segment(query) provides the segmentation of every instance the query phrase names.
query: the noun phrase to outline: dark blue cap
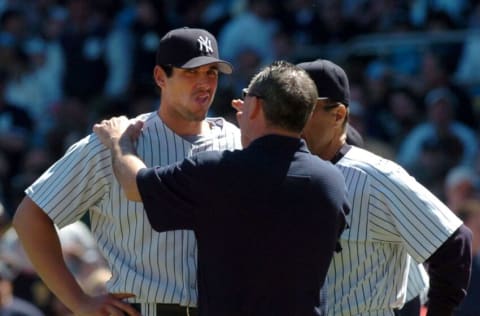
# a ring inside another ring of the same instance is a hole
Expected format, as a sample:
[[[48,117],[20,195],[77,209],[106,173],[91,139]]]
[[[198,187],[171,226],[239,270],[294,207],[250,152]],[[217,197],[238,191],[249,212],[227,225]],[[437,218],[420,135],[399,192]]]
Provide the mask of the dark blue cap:
[[[340,102],[347,106],[349,105],[350,99],[350,91],[348,78],[344,70],[339,66],[329,60],[319,59],[314,61],[301,63],[297,65],[308,73],[315,83],[317,88],[319,98],[328,98],[335,102]]]
[[[231,64],[223,60],[219,59],[218,47],[217,42],[214,36],[206,30],[194,28],[183,27],[169,31],[160,41],[156,55],[156,65],[170,65],[179,68],[184,68],[189,69],[211,64],[217,64],[220,72],[228,74],[232,73],[233,69]]]

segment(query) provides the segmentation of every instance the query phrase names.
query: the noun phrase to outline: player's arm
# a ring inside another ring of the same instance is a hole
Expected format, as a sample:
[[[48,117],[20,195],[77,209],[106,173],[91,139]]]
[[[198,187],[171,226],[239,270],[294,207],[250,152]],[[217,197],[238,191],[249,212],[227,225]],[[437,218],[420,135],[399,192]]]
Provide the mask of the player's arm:
[[[133,123],[123,116],[119,117],[115,117],[109,120],[105,120],[98,124],[94,125],[93,130],[97,135],[103,144],[111,150],[112,156],[112,163],[115,175],[126,195],[129,200],[136,201],[141,201],[141,198],[136,181],[136,177],[139,170],[146,167],[142,160],[136,156],[136,151],[134,143],[141,131],[143,123],[140,121]]]
[[[430,279],[430,287],[428,295],[428,315],[435,316],[452,315],[454,308],[460,304],[466,294],[469,283],[471,271],[472,255],[471,245],[472,233],[465,225],[461,225],[426,261],[427,265],[427,269]]]
[[[18,208],[13,219],[13,225],[24,248],[37,272],[51,290],[57,296],[69,307],[74,309],[79,303],[85,295],[66,266],[63,257],[59,238],[53,223],[49,217],[27,196],[23,199]]]
[[[24,248],[36,271],[51,291],[76,315],[89,315],[94,316],[109,313],[112,315],[123,315],[123,311],[129,315],[139,315],[129,304],[122,302],[113,295],[108,295],[97,297],[90,297],[83,291],[74,277],[67,267],[64,261],[60,242],[58,234],[52,221],[37,204],[35,204],[28,196],[23,199],[18,208],[13,219],[13,225]]]

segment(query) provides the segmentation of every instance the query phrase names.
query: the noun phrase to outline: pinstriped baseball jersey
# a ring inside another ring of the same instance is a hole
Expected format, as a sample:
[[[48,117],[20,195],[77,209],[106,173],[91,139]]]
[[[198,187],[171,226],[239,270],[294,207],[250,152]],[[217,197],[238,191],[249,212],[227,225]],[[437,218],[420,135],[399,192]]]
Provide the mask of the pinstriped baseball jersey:
[[[406,302],[420,295],[420,301],[425,302],[429,286],[429,277],[423,265],[418,263],[414,260],[410,260],[410,266],[408,274],[407,289]]]
[[[351,211],[347,218],[350,228],[342,233],[340,240],[343,250],[334,255],[327,277],[328,300],[328,315],[394,315],[392,308],[401,306],[405,299],[408,273],[411,257],[418,262],[424,262],[461,225],[461,221],[436,197],[409,175],[399,165],[357,147],[353,147],[335,164],[344,175],[349,193],[349,200],[351,204]]]
[[[197,301],[196,274],[196,242],[193,232],[181,230],[159,233],[153,231],[148,221],[141,203],[127,201],[113,174],[110,151],[103,146],[95,134],[91,134],[70,147],[64,156],[57,162],[26,190],[26,194],[41,207],[60,228],[79,219],[89,210],[90,215],[92,231],[112,271],[112,276],[107,285],[109,292],[127,292],[136,294],[136,301],[142,303],[148,302],[177,303],[188,306],[195,306]],[[162,122],[156,112],[152,112],[138,116],[145,122],[143,131],[137,142],[137,153],[148,166],[171,164],[199,152],[209,150],[228,150],[241,148],[240,133],[237,127],[221,118],[206,118],[212,128],[209,135],[184,138],[177,135]]]

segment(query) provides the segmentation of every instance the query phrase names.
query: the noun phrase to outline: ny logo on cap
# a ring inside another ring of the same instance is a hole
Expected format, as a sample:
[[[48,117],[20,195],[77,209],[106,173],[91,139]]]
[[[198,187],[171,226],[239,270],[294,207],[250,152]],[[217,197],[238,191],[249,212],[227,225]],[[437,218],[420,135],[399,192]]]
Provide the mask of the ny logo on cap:
[[[199,42],[200,46],[200,51],[207,53],[213,53],[213,49],[212,47],[211,40],[207,37],[206,37],[198,36],[200,37],[196,40]]]

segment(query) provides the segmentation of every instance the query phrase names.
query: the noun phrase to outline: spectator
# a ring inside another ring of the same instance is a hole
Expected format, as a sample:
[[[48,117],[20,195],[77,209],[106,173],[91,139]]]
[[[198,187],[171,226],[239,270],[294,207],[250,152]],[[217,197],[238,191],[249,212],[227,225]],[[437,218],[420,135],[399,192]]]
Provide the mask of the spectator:
[[[23,109],[6,101],[4,97],[4,92],[5,86],[8,80],[7,73],[0,71],[0,159],[6,164],[3,175],[1,172],[3,168],[0,167],[0,183],[4,190],[5,198],[5,206],[8,212],[12,215],[11,204],[11,180],[15,174],[19,171],[19,164],[28,148],[30,136],[34,129],[34,124],[29,114]]]
[[[416,1],[410,1],[409,7],[410,5],[411,16],[416,25],[420,27],[425,26],[428,22],[429,15],[433,12],[440,12],[448,17],[456,25],[462,25],[464,22],[464,15],[468,12],[469,6],[471,1],[465,0],[460,0],[453,2],[449,0],[414,0]]]
[[[445,192],[445,200],[447,205],[453,212],[457,213],[465,201],[476,198],[479,198],[479,194],[477,185],[478,183],[478,177],[473,168],[462,166],[456,166],[448,171],[444,184]]]
[[[51,110],[50,106],[61,98],[61,79],[60,74],[55,68],[56,66],[49,59],[47,43],[42,39],[38,37],[26,41],[23,47],[23,52],[26,57],[26,65],[22,73],[18,74],[16,80],[10,80],[6,88],[5,97],[10,103],[16,104],[26,110],[31,116],[38,131],[43,131],[39,135],[35,134],[35,143],[42,143],[44,134],[50,120]]]
[[[90,120],[93,119],[94,113],[93,109],[88,111],[89,103],[80,98],[68,97],[70,98],[65,98],[53,106],[53,112],[51,117],[52,125],[47,131],[46,136],[46,144],[54,157],[59,157],[69,146],[83,135],[87,129]]]
[[[95,270],[106,267],[106,263],[98,248],[95,240],[87,225],[80,221],[68,225],[59,230],[59,236],[65,260],[70,270],[81,283],[86,281]]]
[[[248,6],[246,10],[233,18],[228,22],[224,26],[220,31],[219,36],[219,49],[222,53],[222,58],[229,60],[235,61],[237,56],[238,52],[247,49],[253,50],[257,52],[261,58],[261,65],[267,64],[273,60],[271,48],[274,36],[279,28],[279,23],[274,18],[274,8],[271,0],[248,0]],[[239,68],[237,64],[233,63],[235,68]]]
[[[12,273],[11,284],[14,296],[33,304],[41,310],[45,315],[50,315],[50,302],[52,297],[50,292],[45,286],[36,273],[35,273],[30,261],[26,256],[22,247],[20,246],[17,235],[14,228],[10,227],[5,232],[0,239],[0,263],[3,263],[7,265]]]
[[[469,14],[467,27],[471,34],[466,37],[463,44],[461,56],[459,56],[458,65],[455,71],[454,78],[455,80],[467,88],[472,93],[477,97],[480,92],[480,61],[477,57],[480,53],[480,37],[477,31],[480,27],[480,2],[477,1],[473,6]],[[478,122],[478,116],[476,118]]]
[[[293,45],[310,45],[315,43],[319,35],[326,30],[317,26],[322,23],[319,16],[320,10],[318,10],[314,4],[314,0],[288,0],[285,5],[285,14],[281,17],[281,21],[283,28],[292,39]],[[333,11],[329,11],[330,15]]]
[[[13,273],[9,268],[4,262],[0,262],[0,314],[3,315],[28,316],[42,316],[44,315],[39,309],[29,302],[14,296],[13,292],[13,288],[12,281],[14,277]]]
[[[425,169],[431,169],[433,165],[421,165],[420,157],[423,152],[436,152],[428,162],[440,162],[443,164],[438,166],[440,175],[445,177],[446,171],[457,164],[468,166],[473,166],[478,150],[478,143],[475,133],[467,126],[455,120],[454,115],[455,108],[463,106],[448,89],[441,88],[432,90],[426,95],[425,102],[427,109],[427,121],[418,125],[408,134],[400,147],[397,157],[397,161],[405,167],[411,170],[416,167],[420,170]],[[436,154],[439,149],[445,159],[442,163],[441,157]]]
[[[315,26],[314,30],[315,42],[325,44],[335,44],[342,43],[350,39],[360,31],[360,27],[342,14],[341,2],[334,0],[327,0],[323,1],[318,1],[317,12],[320,23]],[[364,17],[364,14],[360,15]]]
[[[410,87],[417,95],[425,97],[429,91],[439,88],[447,88],[455,97],[460,106],[456,107],[453,113],[455,119],[473,128],[477,128],[478,125],[475,119],[472,102],[472,98],[465,89],[453,81],[453,75],[457,66],[458,55],[451,55],[445,54],[440,51],[430,51],[425,52],[423,57],[419,77],[410,79]]]
[[[423,113],[413,93],[409,90],[405,88],[393,88],[387,94],[387,104],[378,110],[377,115],[378,129],[377,129],[380,139],[391,144],[395,148],[399,146],[401,142],[411,130],[421,122],[423,118]]]
[[[141,0],[136,3],[133,9],[133,19],[131,27],[133,43],[133,53],[132,76],[130,82],[130,91],[136,91],[141,90],[152,94],[156,91],[152,82],[152,74],[151,65],[155,63],[155,55],[160,38],[164,34],[170,29],[170,25],[165,7],[164,1]]]
[[[21,46],[27,35],[28,34],[27,29],[27,24],[23,13],[21,10],[14,8],[9,8],[1,13],[0,20],[0,27],[2,31],[10,35],[14,40],[15,44]]]
[[[111,22],[107,16],[103,16],[94,10],[92,0],[67,0],[68,17],[69,21],[61,38],[62,54],[65,64],[65,68],[63,76],[63,87],[66,97],[75,97],[87,101],[98,100],[104,93],[108,96],[113,97],[120,95],[125,91],[128,81],[130,61],[128,42],[128,38],[121,28],[112,28]],[[86,81],[85,78],[92,78]]]

